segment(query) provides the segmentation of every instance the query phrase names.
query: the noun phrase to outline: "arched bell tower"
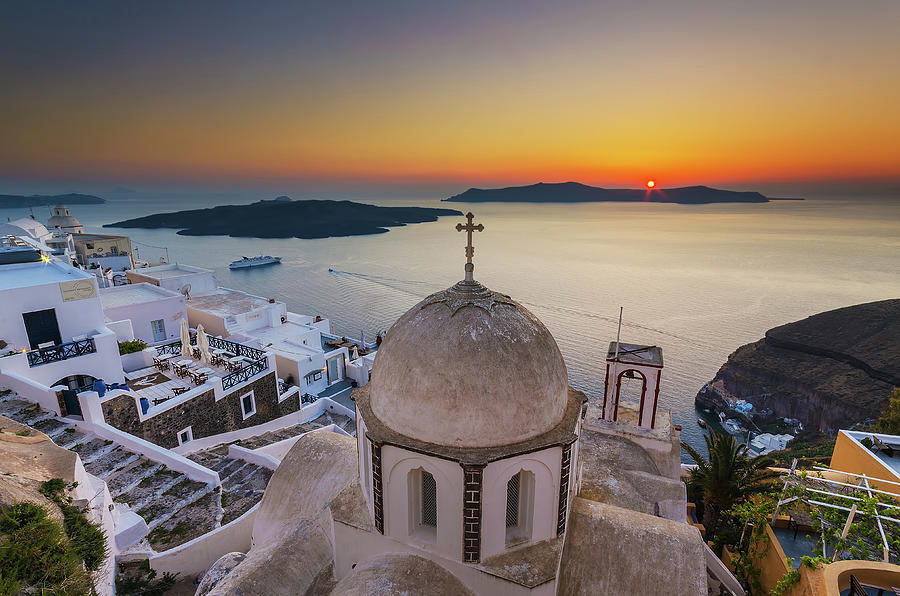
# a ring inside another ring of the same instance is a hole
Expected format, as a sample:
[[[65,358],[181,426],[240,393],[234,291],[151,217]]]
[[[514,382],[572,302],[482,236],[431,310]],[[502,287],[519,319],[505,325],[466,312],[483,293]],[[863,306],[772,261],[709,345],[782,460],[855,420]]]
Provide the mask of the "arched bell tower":
[[[623,378],[636,378],[642,380],[642,386],[636,426],[646,428],[654,428],[660,387],[660,377],[663,366],[662,350],[660,347],[611,342],[608,350],[604,391],[603,420],[619,422],[619,405]]]

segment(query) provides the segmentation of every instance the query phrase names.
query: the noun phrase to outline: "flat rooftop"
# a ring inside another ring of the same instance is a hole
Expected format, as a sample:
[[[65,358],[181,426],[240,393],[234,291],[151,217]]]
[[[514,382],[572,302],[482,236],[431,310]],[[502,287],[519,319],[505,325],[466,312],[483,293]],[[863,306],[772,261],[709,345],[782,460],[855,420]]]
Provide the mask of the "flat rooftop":
[[[289,321],[275,327],[263,327],[245,332],[246,337],[254,339],[264,345],[271,344],[265,349],[270,349],[288,356],[306,356],[320,353],[321,345],[317,342],[312,345],[305,345],[301,343],[300,336],[310,334],[312,327]]]
[[[144,283],[123,285],[100,289],[99,295],[103,309],[152,302],[179,296],[178,294],[145,282]]]
[[[202,273],[212,273],[212,270],[180,264],[168,264],[131,270],[135,273],[150,278],[158,280],[175,278]]]
[[[20,263],[0,266],[0,290],[12,289],[86,279],[91,280],[95,279],[91,274],[67,265],[54,261],[47,262],[39,261],[38,262]]]
[[[619,343],[618,348],[618,361],[623,363],[640,364],[661,367],[663,366],[662,348],[656,346],[648,346],[635,344]],[[616,342],[612,341],[609,345],[607,360],[611,361],[616,359]]]
[[[225,288],[219,287],[215,291],[200,295],[192,295],[190,300],[187,304],[190,308],[221,316],[241,314],[266,307],[270,304],[268,300],[264,298]]]
[[[119,235],[93,234],[89,233],[87,234],[73,234],[73,241],[77,242],[80,241],[102,240],[115,239],[131,239],[127,236]]]

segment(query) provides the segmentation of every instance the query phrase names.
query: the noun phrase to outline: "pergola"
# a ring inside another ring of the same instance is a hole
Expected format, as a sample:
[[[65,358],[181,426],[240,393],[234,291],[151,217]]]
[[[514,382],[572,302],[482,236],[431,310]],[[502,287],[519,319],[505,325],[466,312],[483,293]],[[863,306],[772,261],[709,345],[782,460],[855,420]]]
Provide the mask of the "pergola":
[[[878,508],[874,514],[858,510],[858,506],[864,500],[857,494],[864,492],[870,499],[877,495],[885,495],[895,499],[900,491],[891,492],[872,487],[866,475],[815,466],[814,470],[831,472],[859,479],[856,483],[838,481],[822,477],[799,474],[796,470],[797,461],[795,458],[789,471],[784,478],[784,487],[772,517],[773,524],[783,506],[798,501],[814,507],[827,508],[847,512],[847,518],[841,534],[841,540],[846,539],[856,516],[873,515],[879,532],[884,562],[890,562],[891,549],[885,530],[885,524],[894,524],[893,531],[900,531],[900,519],[887,515],[883,515]],[[889,513],[898,509],[898,504],[877,503],[877,507]],[[900,482],[875,479],[879,485],[888,484],[900,487]],[[835,527],[820,514],[821,525],[830,529]],[[838,560],[843,553],[842,549],[838,548],[830,559]],[[822,542],[823,556],[828,557],[826,541],[823,536]],[[786,497],[794,486],[800,491],[799,495]],[[829,503],[822,500],[823,497],[842,501],[842,504]]]

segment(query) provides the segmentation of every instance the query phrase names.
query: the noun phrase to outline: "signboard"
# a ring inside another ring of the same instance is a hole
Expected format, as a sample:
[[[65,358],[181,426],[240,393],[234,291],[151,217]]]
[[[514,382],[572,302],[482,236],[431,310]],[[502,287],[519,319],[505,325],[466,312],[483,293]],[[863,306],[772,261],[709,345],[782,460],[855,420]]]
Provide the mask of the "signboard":
[[[257,320],[261,318],[262,317],[262,313],[258,312],[251,312],[246,315],[246,320],[249,321]]]
[[[93,298],[97,296],[95,285],[93,279],[80,279],[78,280],[60,282],[59,285],[63,301],[66,302],[80,300],[89,298]]]

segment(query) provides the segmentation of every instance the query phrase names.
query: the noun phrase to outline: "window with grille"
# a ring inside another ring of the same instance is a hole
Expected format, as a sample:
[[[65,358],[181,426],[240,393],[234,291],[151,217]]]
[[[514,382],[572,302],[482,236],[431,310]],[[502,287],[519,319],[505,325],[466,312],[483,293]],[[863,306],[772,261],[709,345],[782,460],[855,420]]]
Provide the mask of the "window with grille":
[[[436,504],[437,496],[436,483],[433,475],[423,470],[421,473],[421,501],[420,522],[422,526],[436,528],[437,524],[437,502]]]
[[[507,489],[506,522],[506,528],[514,527],[519,525],[519,504],[520,482],[520,474],[516,474],[508,480]]]
[[[505,524],[506,528],[506,546],[509,547],[530,541],[532,537],[535,483],[534,474],[528,471],[520,470],[507,481],[507,495]]]

